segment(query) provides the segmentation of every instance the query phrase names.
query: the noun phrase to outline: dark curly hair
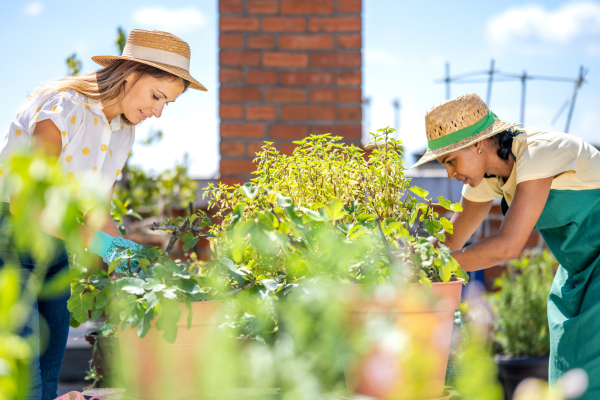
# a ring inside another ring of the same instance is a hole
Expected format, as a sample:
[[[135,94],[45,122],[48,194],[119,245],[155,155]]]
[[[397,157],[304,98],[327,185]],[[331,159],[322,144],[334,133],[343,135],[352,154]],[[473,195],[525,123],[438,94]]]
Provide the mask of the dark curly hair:
[[[511,128],[506,130],[502,131],[485,140],[488,140],[494,143],[497,148],[497,154],[499,158],[508,163],[511,156],[513,140],[518,133],[514,128]],[[494,177],[496,176],[484,174],[484,178],[490,178]]]

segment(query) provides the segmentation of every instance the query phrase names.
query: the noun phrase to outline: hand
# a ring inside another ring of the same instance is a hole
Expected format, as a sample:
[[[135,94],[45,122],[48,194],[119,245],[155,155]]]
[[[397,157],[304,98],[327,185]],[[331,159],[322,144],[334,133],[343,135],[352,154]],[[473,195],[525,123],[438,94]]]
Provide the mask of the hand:
[[[128,249],[134,252],[140,251],[143,247],[130,240],[120,237],[113,238],[113,239],[110,247],[102,257],[105,263],[110,264],[115,259]],[[122,259],[114,270],[120,273],[129,272],[129,270],[134,271],[139,268],[139,264],[135,256],[132,258]]]
[[[140,251],[143,247],[138,244],[122,237],[113,237],[101,231],[98,231],[95,236],[90,247],[90,251],[101,256],[105,263],[109,264],[116,258],[120,257],[122,253],[128,249],[134,252]],[[114,270],[120,273],[137,270],[139,268],[139,264],[135,256],[131,258],[122,259]]]

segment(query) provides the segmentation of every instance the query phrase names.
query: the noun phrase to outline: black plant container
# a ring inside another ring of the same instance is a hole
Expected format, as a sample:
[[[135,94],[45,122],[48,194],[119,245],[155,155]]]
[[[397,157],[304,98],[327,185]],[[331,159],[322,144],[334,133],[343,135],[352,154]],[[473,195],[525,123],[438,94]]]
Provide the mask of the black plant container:
[[[511,357],[503,355],[496,355],[495,360],[499,369],[499,379],[503,386],[505,395],[505,400],[512,400],[515,390],[520,382],[528,378],[534,378],[548,380],[549,356],[533,357]]]

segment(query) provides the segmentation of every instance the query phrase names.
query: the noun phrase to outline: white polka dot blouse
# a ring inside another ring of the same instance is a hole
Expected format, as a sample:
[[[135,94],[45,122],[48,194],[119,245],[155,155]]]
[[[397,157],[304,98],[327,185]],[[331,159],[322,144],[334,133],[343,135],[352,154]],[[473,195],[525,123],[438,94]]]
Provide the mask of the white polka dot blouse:
[[[67,90],[38,96],[30,101],[24,109],[15,117],[0,147],[0,160],[6,160],[7,155],[16,149],[27,147],[38,122],[49,119],[55,124],[61,133],[62,149],[58,161],[64,169],[67,179],[76,181],[86,179],[97,180],[101,192],[108,192],[119,176],[130,153],[135,139],[134,127],[123,123],[121,116],[117,116],[109,123],[101,109],[101,103],[90,99],[71,90]],[[3,162],[0,168],[3,172],[7,165]],[[9,193],[4,200],[9,201]]]

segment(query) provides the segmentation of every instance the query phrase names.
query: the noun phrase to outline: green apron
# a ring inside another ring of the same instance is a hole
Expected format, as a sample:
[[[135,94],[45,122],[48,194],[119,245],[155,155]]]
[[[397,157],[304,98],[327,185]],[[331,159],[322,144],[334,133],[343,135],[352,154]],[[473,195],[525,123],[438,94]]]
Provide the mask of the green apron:
[[[549,295],[548,308],[548,318],[551,341],[549,376],[550,382],[555,382],[565,372],[574,368],[582,368],[589,376],[589,389],[580,399],[600,399],[600,189],[575,191],[552,189],[542,213],[536,225],[549,248],[560,264]],[[508,208],[504,198],[501,209],[504,215]]]

